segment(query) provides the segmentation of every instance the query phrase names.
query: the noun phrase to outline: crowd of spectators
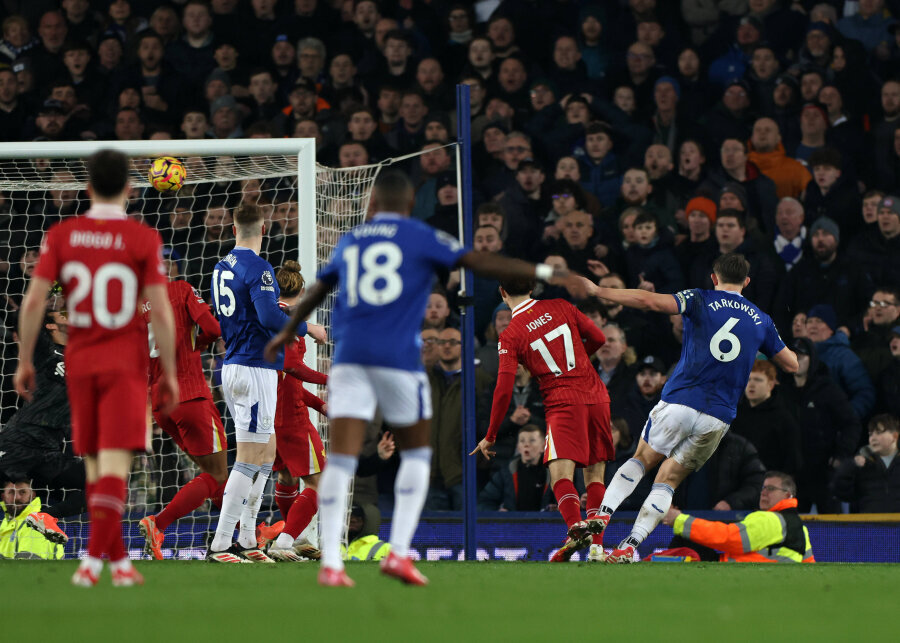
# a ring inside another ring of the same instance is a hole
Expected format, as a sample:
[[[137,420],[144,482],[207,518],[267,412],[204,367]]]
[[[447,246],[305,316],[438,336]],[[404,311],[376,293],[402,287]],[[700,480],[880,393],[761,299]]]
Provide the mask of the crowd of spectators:
[[[801,510],[900,509],[896,417],[900,412],[900,20],[900,0],[479,0],[471,3],[446,0],[10,0],[0,3],[0,141],[273,137],[315,137],[319,163],[347,168],[412,153],[422,153],[404,165],[417,186],[414,216],[452,234],[458,233],[455,168],[455,84],[470,89],[476,249],[567,267],[613,287],[633,287],[668,293],[685,288],[709,288],[712,262],[724,252],[740,251],[752,262],[747,298],[774,318],[786,342],[802,357],[800,373],[781,378],[763,361],[754,368],[732,430],[709,463],[686,484],[675,504],[688,509],[753,509],[765,470],[780,470],[797,476]],[[594,358],[611,397],[618,454],[607,475],[634,450],[641,428],[681,350],[682,318],[641,313],[603,302],[578,302],[609,338]],[[460,334],[454,327],[458,274],[443,275],[429,302],[422,345],[434,395],[434,475],[428,508],[458,509],[461,491]],[[478,463],[483,507],[510,510],[545,507],[533,443],[544,431],[541,396],[527,372],[521,371],[493,462]],[[203,277],[230,241],[231,198],[173,202],[145,219],[159,227],[173,259],[208,293]],[[0,195],[6,310],[14,310],[35,261],[41,229],[84,208],[83,194],[58,190],[26,205]],[[510,318],[492,280],[476,279],[474,294],[478,361],[478,429],[484,436],[497,360],[493,345]],[[297,209],[287,191],[248,179],[236,193],[269,201],[270,233],[266,248],[274,265],[296,251]],[[545,285],[535,297],[566,296],[558,288]],[[5,363],[13,361],[7,329]],[[4,392],[3,410],[15,406]]]

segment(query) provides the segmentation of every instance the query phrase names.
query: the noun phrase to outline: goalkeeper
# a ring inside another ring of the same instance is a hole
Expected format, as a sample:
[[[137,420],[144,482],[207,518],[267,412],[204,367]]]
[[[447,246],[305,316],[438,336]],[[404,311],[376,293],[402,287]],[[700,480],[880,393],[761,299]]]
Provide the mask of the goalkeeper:
[[[790,475],[770,470],[766,475],[760,494],[759,511],[752,512],[738,523],[726,523],[695,518],[671,506],[663,520],[664,524],[672,526],[676,537],[669,546],[687,546],[696,550],[702,560],[730,562],[785,563],[810,563],[815,562],[808,532],[797,511],[796,484]],[[659,554],[672,554],[677,552],[670,551]]]
[[[30,513],[26,519],[29,525],[53,542],[64,543],[68,537],[57,525],[56,519],[82,513],[85,508],[85,471],[83,461],[64,448],[71,435],[70,407],[67,396],[63,355],[68,336],[68,321],[62,296],[58,292],[54,292],[43,323],[43,331],[38,336],[35,354],[37,384],[34,397],[17,411],[0,433],[0,479],[13,480],[33,480],[36,488],[46,487],[52,490],[65,489],[63,499],[50,506],[43,512]]]

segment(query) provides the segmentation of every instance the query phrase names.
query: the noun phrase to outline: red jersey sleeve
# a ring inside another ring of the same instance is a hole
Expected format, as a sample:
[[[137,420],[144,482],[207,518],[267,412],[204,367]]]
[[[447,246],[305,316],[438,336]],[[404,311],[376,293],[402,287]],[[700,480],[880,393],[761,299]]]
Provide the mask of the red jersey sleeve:
[[[167,272],[162,261],[161,246],[162,246],[160,234],[155,229],[146,228],[146,252],[143,263],[141,276],[144,286],[167,284]]]
[[[198,346],[205,346],[210,344],[216,339],[221,336],[221,330],[218,322],[212,314],[208,305],[197,290],[185,282],[180,282],[186,284],[182,287],[184,291],[184,305],[190,317],[200,328],[200,332],[197,337],[196,342]]]
[[[517,338],[511,333],[503,332],[498,343],[499,365],[498,373],[510,373],[515,374],[517,370],[519,360],[518,351],[519,353]]]
[[[577,328],[580,335],[584,341],[584,347],[589,356],[594,354],[600,347],[606,343],[606,339],[604,333],[583,313],[573,306],[572,310]]]
[[[52,282],[57,280],[58,273],[59,269],[57,252],[59,240],[58,241],[57,227],[53,226],[44,236],[41,245],[39,259],[34,271],[34,276],[45,279]]]
[[[511,402],[515,380],[515,373],[504,372],[500,371],[494,391],[490,420],[490,424],[486,436],[486,440],[490,442],[496,442],[498,432]]]
[[[285,360],[283,372],[299,380],[314,384],[323,385],[327,384],[327,375],[319,372],[307,366],[303,360],[305,350],[301,350],[301,345],[305,340],[302,338],[295,342],[285,347]]]
[[[308,391],[305,387],[301,387],[303,401],[308,407],[313,409],[325,416],[324,408],[325,404],[319,397]]]

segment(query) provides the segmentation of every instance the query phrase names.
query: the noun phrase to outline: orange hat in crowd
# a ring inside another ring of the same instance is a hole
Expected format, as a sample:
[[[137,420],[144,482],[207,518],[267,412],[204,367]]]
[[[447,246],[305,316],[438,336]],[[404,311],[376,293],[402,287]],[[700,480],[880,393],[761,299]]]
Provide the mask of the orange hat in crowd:
[[[685,207],[685,213],[689,215],[693,211],[698,210],[704,213],[710,219],[711,223],[715,223],[717,214],[717,208],[715,203],[711,199],[704,197],[695,197],[690,200]]]

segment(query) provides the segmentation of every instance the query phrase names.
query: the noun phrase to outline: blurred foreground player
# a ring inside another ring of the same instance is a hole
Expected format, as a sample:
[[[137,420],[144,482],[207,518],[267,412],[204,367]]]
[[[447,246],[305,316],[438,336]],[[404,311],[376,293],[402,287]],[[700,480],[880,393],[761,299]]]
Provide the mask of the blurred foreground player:
[[[220,516],[207,558],[212,563],[275,562],[257,547],[255,524],[264,488],[271,473],[276,451],[274,427],[276,411],[278,370],[283,369],[284,353],[279,351],[272,363],[263,358],[265,344],[289,320],[278,304],[279,288],[271,265],[259,255],[266,228],[262,211],[254,205],[242,204],[234,213],[235,246],[215,267],[212,281],[214,301],[226,348],[222,377],[224,399],[235,423],[236,459],[225,486]],[[301,335],[314,332],[318,339],[324,339],[324,329],[303,323]],[[241,526],[237,545],[233,544],[234,528],[240,520]]]
[[[276,487],[276,500],[284,520],[283,527],[267,550],[268,555],[277,561],[298,561],[308,558],[319,558],[319,550],[307,541],[297,541],[318,511],[317,491],[320,474],[325,465],[325,450],[318,432],[310,420],[308,407],[325,414],[324,402],[304,387],[303,382],[325,385],[328,377],[308,367],[303,362],[306,346],[304,338],[297,338],[294,342],[286,345],[284,369],[278,375],[278,396],[275,423],[277,442],[274,470],[279,473]],[[287,311],[297,304],[305,291],[300,265],[294,261],[286,261],[276,275],[281,291],[278,305]],[[304,482],[304,490],[298,493],[300,479]]]
[[[737,403],[747,382],[758,352],[762,352],[785,371],[794,372],[798,367],[796,355],[785,346],[769,316],[743,297],[741,292],[749,283],[749,264],[742,254],[728,253],[715,260],[711,277],[715,290],[684,290],[673,295],[654,293],[642,290],[605,288],[590,284],[589,293],[617,304],[673,315],[680,314],[684,319],[682,355],[663,390],[661,401],[652,409],[634,456],[620,468],[608,488],[599,513],[587,521],[591,533],[602,534],[615,510],[634,490],[647,471],[662,463],[651,491],[642,506],[631,533],[606,559],[608,563],[631,563],[638,546],[657,526],[671,506],[674,489],[692,472],[700,468],[713,453],[735,417]]]
[[[203,298],[189,283],[175,279],[178,275],[176,262],[167,259],[164,263],[167,267],[170,280],[166,288],[175,319],[176,360],[180,402],[171,413],[164,413],[160,385],[163,375],[153,326],[149,319],[152,309],[149,302],[144,303],[142,309],[148,324],[151,363],[150,380],[152,413],[156,423],[200,469],[201,473],[181,488],[159,514],[147,516],[140,521],[139,528],[145,540],[145,552],[158,560],[163,560],[162,549],[165,530],[171,523],[195,510],[207,499],[220,506],[228,471],[226,457],[227,443],[224,428],[204,375],[201,358],[202,350],[220,336],[220,327]]]
[[[163,372],[159,385],[163,408],[170,411],[179,400],[175,363],[174,321],[166,290],[166,272],[162,263],[159,233],[127,217],[124,209],[128,191],[128,159],[118,151],[102,150],[88,158],[88,191],[92,206],[85,216],[70,218],[52,227],[44,238],[40,258],[22,305],[19,323],[20,354],[15,379],[16,391],[30,401],[35,388],[34,348],[44,314],[51,282],[59,280],[68,305],[69,339],[65,354],[66,377],[71,410],[74,451],[85,458],[90,529],[88,553],[73,577],[73,584],[88,587],[97,584],[105,555],[109,558],[114,586],[140,585],[144,578],[133,568],[123,543],[121,520],[126,498],[126,481],[135,451],[147,449],[146,409],[148,368],[147,327],[138,312],[139,301],[148,300],[152,307],[151,317]]]
[[[367,424],[373,420],[377,405],[392,428],[401,453],[401,462],[395,482],[395,507],[390,542],[392,551],[381,563],[382,572],[410,584],[424,585],[428,580],[415,569],[409,555],[409,548],[428,489],[432,451],[430,445],[431,396],[421,359],[420,330],[435,269],[462,266],[493,277],[553,277],[550,266],[538,266],[488,253],[466,251],[453,237],[409,217],[414,204],[414,190],[408,178],[400,172],[385,172],[375,183],[369,206],[369,220],[341,237],[330,260],[294,311],[289,324],[267,345],[266,358],[275,359],[280,348],[293,340],[295,327],[339,285],[333,318],[335,349],[328,394],[331,437],[329,461],[320,481],[322,567],[318,583],[329,586],[353,586],[343,567],[340,545],[347,505],[349,484],[355,472]],[[561,273],[577,292],[585,291],[579,278]]]
[[[566,561],[579,549],[592,543],[587,523],[581,519],[580,498],[573,482],[576,467],[584,467],[584,480],[587,491],[587,515],[592,518],[599,510],[605,491],[604,481],[605,463],[615,457],[610,424],[609,394],[589,358],[607,341],[603,333],[589,318],[563,299],[535,300],[530,297],[535,285],[534,278],[501,280],[500,295],[512,311],[512,319],[498,339],[499,369],[487,435],[470,455],[480,451],[489,460],[495,453],[491,448],[511,402],[517,367],[520,361],[538,381],[546,410],[547,430],[543,460],[549,471],[551,485],[561,514],[568,528],[567,540],[551,559],[552,563]],[[599,539],[591,553],[595,559],[603,560]]]

